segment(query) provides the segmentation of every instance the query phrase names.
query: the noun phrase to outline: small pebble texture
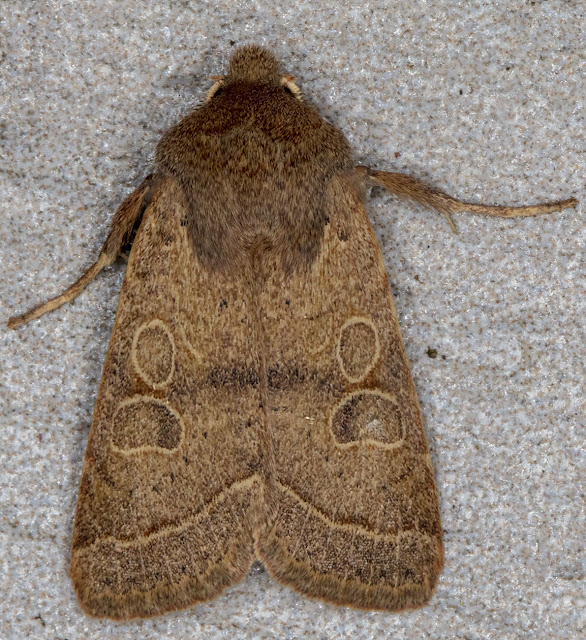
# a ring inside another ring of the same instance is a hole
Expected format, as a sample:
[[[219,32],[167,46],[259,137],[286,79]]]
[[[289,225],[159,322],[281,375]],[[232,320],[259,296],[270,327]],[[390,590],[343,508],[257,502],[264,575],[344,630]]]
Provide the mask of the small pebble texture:
[[[585,189],[586,4],[582,1],[467,0],[256,1],[4,0],[0,25],[0,321],[0,635],[1,639],[318,639],[583,639],[586,625],[585,561],[585,346],[586,342]],[[63,290],[94,261],[117,206],[153,167],[154,146],[162,133],[204,98],[212,75],[223,73],[235,47],[251,42],[271,47],[321,114],[342,129],[355,150],[357,163],[412,174],[463,200],[493,204],[523,204],[577,197],[578,207],[539,218],[502,219],[456,214],[460,234],[453,234],[442,217],[375,189],[366,206],[381,244],[424,417],[440,496],[447,562],[431,604],[416,612],[397,614],[353,610],[310,600],[273,581],[260,565],[218,600],[158,618],[122,624],[89,618],[79,609],[68,574],[75,504],[90,423],[124,272],[123,263],[105,270],[76,301],[16,331],[6,330],[5,319]]]

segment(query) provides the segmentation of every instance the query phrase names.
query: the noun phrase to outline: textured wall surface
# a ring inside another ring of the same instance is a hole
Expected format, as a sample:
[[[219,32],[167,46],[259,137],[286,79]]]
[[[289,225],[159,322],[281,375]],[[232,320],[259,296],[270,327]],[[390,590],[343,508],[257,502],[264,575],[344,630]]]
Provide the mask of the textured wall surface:
[[[255,42],[272,48],[314,104],[349,137],[358,163],[411,173],[464,200],[513,205],[577,196],[579,207],[542,218],[505,220],[456,215],[460,235],[453,235],[442,218],[375,190],[367,208],[382,246],[423,411],[439,489],[447,562],[433,602],[418,612],[397,615],[349,610],[309,600],[272,581],[260,566],[217,601],[153,620],[121,624],[89,619],[79,609],[67,574],[76,496],[91,417],[125,267],[109,268],[74,302],[13,333],[0,328],[0,526],[0,636],[4,639],[324,638],[371,638],[562,639],[583,637],[586,611],[584,542],[586,278],[584,257],[586,42],[586,7],[581,1],[482,1],[416,0],[203,2],[5,0],[0,28],[0,320],[62,290],[94,260],[116,206],[151,169],[157,138],[205,95],[211,74],[223,73],[234,46]]]

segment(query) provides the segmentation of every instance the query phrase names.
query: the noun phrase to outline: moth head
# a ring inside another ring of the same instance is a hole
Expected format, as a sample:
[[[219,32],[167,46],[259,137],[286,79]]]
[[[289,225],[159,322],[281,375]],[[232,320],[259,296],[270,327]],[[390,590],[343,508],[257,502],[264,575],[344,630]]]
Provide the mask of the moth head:
[[[301,91],[294,82],[294,76],[283,74],[278,61],[271,52],[257,45],[252,45],[238,49],[231,58],[227,76],[211,76],[215,82],[209,90],[207,95],[206,102],[218,97],[222,94],[225,87],[233,84],[244,83],[248,85],[273,85],[278,87],[285,93],[302,101]]]

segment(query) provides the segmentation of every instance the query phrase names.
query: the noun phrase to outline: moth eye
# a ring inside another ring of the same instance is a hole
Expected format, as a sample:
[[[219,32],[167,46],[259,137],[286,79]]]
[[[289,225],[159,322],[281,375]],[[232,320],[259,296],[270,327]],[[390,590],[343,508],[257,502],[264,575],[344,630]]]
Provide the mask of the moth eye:
[[[293,81],[293,76],[285,76],[281,78],[281,83],[285,92],[289,94],[299,100],[302,101],[301,91],[297,85]]]
[[[223,79],[218,79],[212,86],[208,91],[206,99],[206,102],[210,101],[213,98],[218,96],[222,93],[224,89],[223,84]]]

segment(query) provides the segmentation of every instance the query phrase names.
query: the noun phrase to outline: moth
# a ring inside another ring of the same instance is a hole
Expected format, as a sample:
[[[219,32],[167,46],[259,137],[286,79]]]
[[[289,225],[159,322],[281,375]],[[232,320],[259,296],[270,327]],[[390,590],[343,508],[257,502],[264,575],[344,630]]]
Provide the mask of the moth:
[[[74,526],[70,572],[80,604],[89,615],[117,620],[154,616],[213,598],[244,577],[254,560],[260,560],[274,578],[313,598],[360,608],[399,611],[424,606],[435,589],[443,563],[442,533],[436,488],[421,415],[380,250],[364,207],[366,186],[377,185],[447,215],[461,210],[506,217],[547,213],[575,205],[575,200],[525,207],[493,207],[463,203],[408,176],[356,166],[344,135],[318,115],[269,51],[252,45],[234,53],[226,76],[217,78],[204,103],[164,135],[156,148],[156,170],[119,207],[96,263],[63,294],[8,322],[13,329],[76,297],[103,268],[131,249],[88,442]]]

